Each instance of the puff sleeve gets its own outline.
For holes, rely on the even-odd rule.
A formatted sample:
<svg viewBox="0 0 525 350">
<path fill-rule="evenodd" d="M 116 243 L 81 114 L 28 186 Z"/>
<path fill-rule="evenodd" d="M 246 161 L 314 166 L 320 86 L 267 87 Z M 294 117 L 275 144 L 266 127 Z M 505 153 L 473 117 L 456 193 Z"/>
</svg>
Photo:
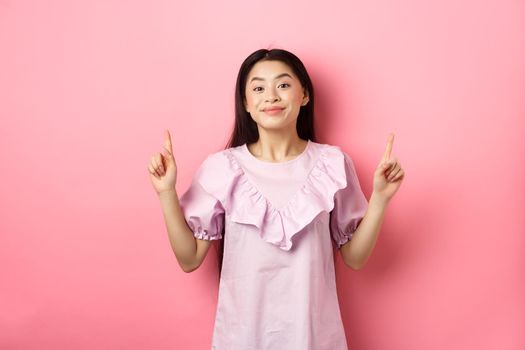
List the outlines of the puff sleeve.
<svg viewBox="0 0 525 350">
<path fill-rule="evenodd" d="M 347 186 L 337 191 L 334 196 L 334 207 L 330 214 L 330 229 L 332 237 L 336 244 L 338 249 L 344 244 L 352 238 L 354 232 L 357 228 L 364 216 L 368 206 L 368 202 L 361 188 L 352 159 L 344 152 L 344 157 Z"/>
<path fill-rule="evenodd" d="M 195 238 L 206 240 L 213 240 L 222 239 L 222 235 L 224 227 L 224 209 L 220 201 L 206 191 L 200 182 L 198 176 L 202 169 L 201 167 L 193 179 L 190 186 L 184 194 L 180 197 L 179 202 L 186 221 L 189 227 L 193 232 Z"/>
</svg>

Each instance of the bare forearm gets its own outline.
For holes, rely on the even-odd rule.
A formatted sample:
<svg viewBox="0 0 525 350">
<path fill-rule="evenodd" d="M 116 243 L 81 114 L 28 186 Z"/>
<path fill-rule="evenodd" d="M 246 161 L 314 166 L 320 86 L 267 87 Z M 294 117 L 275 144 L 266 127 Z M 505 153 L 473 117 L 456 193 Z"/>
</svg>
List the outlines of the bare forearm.
<svg viewBox="0 0 525 350">
<path fill-rule="evenodd" d="M 195 237 L 186 222 L 179 203 L 179 199 L 175 188 L 173 191 L 161 192 L 159 196 L 168 233 L 171 246 L 174 253 L 181 267 L 185 270 L 191 270 L 196 262 L 196 251 L 197 249 Z"/>
<path fill-rule="evenodd" d="M 341 246 L 341 253 L 346 264 L 355 269 L 359 269 L 363 267 L 374 249 L 381 226 L 383 221 L 386 208 L 388 203 L 373 193 L 372 193 L 366 213 L 355 232 L 352 238 L 348 243 Z"/>
</svg>

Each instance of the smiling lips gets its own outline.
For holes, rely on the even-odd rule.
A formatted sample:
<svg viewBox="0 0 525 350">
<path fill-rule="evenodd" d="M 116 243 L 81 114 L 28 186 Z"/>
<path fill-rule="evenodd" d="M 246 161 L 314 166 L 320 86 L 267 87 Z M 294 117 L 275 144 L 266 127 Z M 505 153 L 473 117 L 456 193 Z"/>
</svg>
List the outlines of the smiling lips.
<svg viewBox="0 0 525 350">
<path fill-rule="evenodd" d="M 282 107 L 270 107 L 263 110 L 266 114 L 273 115 L 279 114 L 284 108 Z"/>
</svg>

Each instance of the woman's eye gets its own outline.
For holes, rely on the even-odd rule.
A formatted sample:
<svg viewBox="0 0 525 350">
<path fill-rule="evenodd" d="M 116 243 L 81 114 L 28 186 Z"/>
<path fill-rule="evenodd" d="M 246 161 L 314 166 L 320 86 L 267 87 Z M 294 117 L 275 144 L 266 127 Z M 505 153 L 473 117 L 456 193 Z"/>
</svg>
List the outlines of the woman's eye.
<svg viewBox="0 0 525 350">
<path fill-rule="evenodd" d="M 254 90 L 252 91 L 259 92 L 263 90 L 263 88 L 261 87 L 256 87 L 252 89 Z M 279 86 L 283 86 L 284 85 L 285 87 L 289 87 L 291 85 L 287 83 L 281 83 L 283 84 L 279 84 Z"/>
</svg>

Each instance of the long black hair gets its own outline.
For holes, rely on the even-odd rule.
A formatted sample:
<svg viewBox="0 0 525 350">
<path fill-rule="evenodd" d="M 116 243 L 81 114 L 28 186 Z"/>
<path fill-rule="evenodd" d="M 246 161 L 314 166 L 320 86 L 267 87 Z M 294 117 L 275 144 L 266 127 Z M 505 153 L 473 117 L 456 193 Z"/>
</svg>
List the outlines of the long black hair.
<svg viewBox="0 0 525 350">
<path fill-rule="evenodd" d="M 314 90 L 312 82 L 304 65 L 298 57 L 292 53 L 283 49 L 276 49 L 259 49 L 248 56 L 241 65 L 237 77 L 235 89 L 235 120 L 233 130 L 225 149 L 242 145 L 246 143 L 250 144 L 258 141 L 259 137 L 257 125 L 245 108 L 244 102 L 246 97 L 245 92 L 247 78 L 253 66 L 260 61 L 279 61 L 284 63 L 289 66 L 300 81 L 301 85 L 306 91 L 309 97 L 308 103 L 300 108 L 299 114 L 297 119 L 296 128 L 298 135 L 301 139 L 316 142 L 314 130 Z M 223 232 L 223 239 L 219 240 L 218 256 L 219 264 L 219 277 L 222 270 L 222 263 L 224 251 L 224 236 L 225 232 Z"/>
</svg>

